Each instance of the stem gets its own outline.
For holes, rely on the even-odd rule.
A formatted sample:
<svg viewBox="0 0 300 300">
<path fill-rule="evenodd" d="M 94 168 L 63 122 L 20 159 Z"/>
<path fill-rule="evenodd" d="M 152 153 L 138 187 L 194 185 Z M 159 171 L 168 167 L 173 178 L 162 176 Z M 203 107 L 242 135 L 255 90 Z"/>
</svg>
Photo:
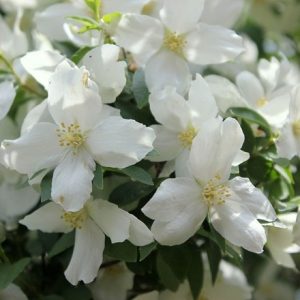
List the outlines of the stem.
<svg viewBox="0 0 300 300">
<path fill-rule="evenodd" d="M 35 90 L 29 86 L 23 83 L 22 83 L 21 79 L 16 72 L 13 67 L 9 60 L 0 52 L 0 61 L 2 61 L 12 75 L 14 76 L 17 83 L 20 86 L 24 89 L 33 94 L 39 97 L 44 98 L 45 98 L 45 95 L 41 93 L 40 92 Z"/>
</svg>

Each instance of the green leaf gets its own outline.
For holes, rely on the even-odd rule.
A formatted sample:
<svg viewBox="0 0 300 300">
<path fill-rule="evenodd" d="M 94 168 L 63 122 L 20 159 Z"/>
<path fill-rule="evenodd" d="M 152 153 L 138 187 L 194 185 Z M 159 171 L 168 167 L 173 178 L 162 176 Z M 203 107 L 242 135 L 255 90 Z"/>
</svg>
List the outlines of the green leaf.
<svg viewBox="0 0 300 300">
<path fill-rule="evenodd" d="M 144 72 L 141 68 L 134 73 L 133 78 L 132 88 L 135 99 L 137 103 L 138 108 L 141 109 L 148 104 L 149 94 L 150 94 L 148 90 L 147 86 L 145 82 L 145 77 Z"/>
<path fill-rule="evenodd" d="M 101 4 L 101 0 L 85 0 L 85 2 L 87 5 L 93 12 L 97 21 L 101 20 L 100 19 L 100 12 Z"/>
<path fill-rule="evenodd" d="M 112 258 L 114 258 L 118 260 L 122 260 L 126 262 L 137 262 L 138 260 L 138 248 L 132 244 L 128 241 L 126 241 L 122 243 L 113 243 L 113 244 L 107 239 L 105 246 L 104 254 Z"/>
<path fill-rule="evenodd" d="M 1 264 L 0 265 L 0 290 L 4 289 L 19 276 L 30 262 L 30 258 L 24 258 L 12 264 L 7 263 Z"/>
<path fill-rule="evenodd" d="M 104 172 L 103 167 L 98 164 L 96 165 L 96 169 L 94 173 L 93 185 L 97 188 L 101 190 L 103 189 L 103 182 L 104 184 L 103 180 Z"/>
<path fill-rule="evenodd" d="M 157 245 L 158 244 L 154 242 L 150 244 L 142 247 L 139 247 L 139 260 L 140 262 L 144 260 L 146 258 L 156 249 Z"/>
<path fill-rule="evenodd" d="M 140 200 L 145 197 L 147 196 L 154 191 L 155 187 L 153 186 L 146 185 L 138 182 L 127 182 L 123 184 L 122 184 L 115 189 L 113 191 L 110 195 L 109 200 L 111 202 L 116 204 L 121 208 L 125 210 L 130 211 L 134 209 L 138 206 Z"/>
<path fill-rule="evenodd" d="M 50 176 L 45 176 L 47 177 L 44 177 L 41 183 L 41 202 L 44 202 L 51 199 L 51 192 L 52 180 Z"/>
<path fill-rule="evenodd" d="M 137 181 L 143 183 L 147 185 L 153 185 L 153 181 L 151 175 L 146 171 L 142 168 L 135 166 L 131 166 L 124 169 L 121 169 L 120 171 L 130 177 L 133 181 Z"/>
<path fill-rule="evenodd" d="M 267 121 L 259 114 L 255 111 L 251 109 L 242 107 L 238 107 L 234 108 L 229 108 L 227 112 L 230 116 L 241 118 L 251 123 L 253 123 L 259 125 L 265 132 L 268 136 L 271 136 L 272 132 L 271 128 Z"/>
<path fill-rule="evenodd" d="M 94 20 L 92 18 L 80 16 L 70 16 L 66 18 L 72 20 L 76 21 L 84 26 L 89 26 L 98 25 L 99 27 L 99 24 Z"/>
<path fill-rule="evenodd" d="M 115 12 L 107 14 L 102 17 L 102 21 L 107 24 L 111 24 L 117 22 L 118 22 L 122 15 L 120 12 Z"/>
<path fill-rule="evenodd" d="M 72 55 L 71 60 L 76 64 L 78 64 L 82 59 L 89 51 L 93 49 L 93 47 L 90 47 L 86 46 L 82 48 L 81 48 Z"/>
<path fill-rule="evenodd" d="M 52 248 L 48 255 L 49 257 L 50 258 L 51 258 L 63 252 L 68 249 L 74 245 L 74 232 L 69 232 L 71 233 L 64 234 L 59 238 Z"/>
<path fill-rule="evenodd" d="M 220 252 L 220 247 L 215 243 L 211 241 L 208 242 L 207 252 L 208 260 L 210 268 L 211 274 L 212 284 L 214 285 L 218 275 L 219 267 L 222 257 L 221 250 Z"/>
<path fill-rule="evenodd" d="M 192 250 L 190 253 L 190 265 L 187 273 L 187 277 L 190 287 L 194 300 L 197 300 L 203 286 L 204 272 L 202 257 L 200 252 L 196 250 Z"/>
</svg>

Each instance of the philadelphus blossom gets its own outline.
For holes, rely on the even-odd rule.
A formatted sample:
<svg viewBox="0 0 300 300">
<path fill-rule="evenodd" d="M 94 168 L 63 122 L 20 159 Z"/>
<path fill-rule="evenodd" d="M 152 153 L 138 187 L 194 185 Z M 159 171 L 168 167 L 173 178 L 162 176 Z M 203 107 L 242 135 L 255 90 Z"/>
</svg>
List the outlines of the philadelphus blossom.
<svg viewBox="0 0 300 300">
<path fill-rule="evenodd" d="M 12 81 L 5 81 L 0 83 L 0 120 L 4 118 L 7 114 L 15 98 L 16 94 L 16 92 Z"/>
<path fill-rule="evenodd" d="M 183 93 L 186 89 L 190 80 L 190 74 L 188 62 L 202 65 L 222 63 L 235 58 L 244 50 L 242 43 L 242 39 L 234 32 L 226 28 L 201 23 L 201 18 L 204 4 L 204 0 L 190 0 L 186 1 L 176 0 L 171 1 L 165 0 L 159 12 L 159 19 L 144 15 L 132 14 L 125 14 L 121 17 L 113 37 L 116 43 L 127 50 L 130 51 L 138 65 L 145 67 L 145 76 L 147 85 L 150 91 L 162 88 L 167 85 L 172 85 L 177 87 L 179 92 Z"/>
<path fill-rule="evenodd" d="M 150 200 L 142 209 L 145 215 L 155 220 L 151 229 L 158 243 L 165 245 L 175 245 L 182 244 L 197 232 L 207 215 L 214 228 L 227 240 L 234 245 L 242 247 L 251 252 L 261 253 L 266 242 L 266 237 L 264 229 L 256 219 L 262 219 L 268 221 L 274 221 L 276 217 L 275 211 L 263 193 L 252 185 L 249 179 L 240 177 L 229 179 L 232 163 L 244 141 L 244 136 L 239 124 L 236 120 L 229 118 L 222 122 L 215 120 L 207 121 L 193 141 L 189 161 L 192 177 L 180 177 L 173 179 L 168 179 L 163 182 Z"/>
<path fill-rule="evenodd" d="M 218 109 L 214 99 L 205 80 L 197 73 L 196 80 L 192 81 L 189 93 L 189 97 L 187 101 L 178 93 L 174 87 L 167 87 L 161 91 L 153 92 L 150 96 L 149 101 L 151 111 L 156 120 L 163 125 L 152 125 L 156 135 L 154 143 L 155 154 L 151 155 L 149 159 L 153 161 L 167 161 L 176 160 L 175 166 L 176 176 L 183 176 L 188 172 L 187 167 L 188 158 L 191 146 L 194 139 L 201 128 L 206 122 L 217 117 Z M 243 161 L 248 159 L 248 154 L 239 152 L 238 155 Z"/>
<path fill-rule="evenodd" d="M 73 253 L 71 260 L 65 272 L 65 275 L 70 284 L 77 285 L 81 279 L 84 283 L 89 283 L 93 281 L 97 274 L 103 258 L 103 252 L 105 244 L 105 234 L 109 237 L 114 244 L 128 240 L 135 245 L 139 246 L 143 246 L 152 242 L 153 238 L 149 229 L 140 221 L 136 217 L 117 207 L 116 205 L 104 200 L 89 200 L 82 209 L 76 212 L 68 212 L 63 210 L 61 206 L 53 202 L 48 203 L 23 219 L 19 222 L 26 226 L 31 230 L 40 230 L 44 232 L 61 232 L 66 233 L 75 230 L 75 241 Z"/>
<path fill-rule="evenodd" d="M 216 281 L 214 285 L 212 284 L 211 275 L 209 270 L 208 263 L 205 264 L 203 288 L 202 289 L 198 300 L 247 300 L 251 299 L 251 294 L 252 288 L 248 285 L 247 280 L 245 276 L 241 270 L 234 266 L 224 261 L 221 261 L 219 270 Z M 175 293 L 167 290 L 160 293 L 156 291 L 138 296 L 133 300 L 192 300 L 194 299 L 190 290 L 190 288 L 187 282 L 184 282 L 178 289 Z"/>
<path fill-rule="evenodd" d="M 287 120 L 285 124 L 280 133 L 279 138 L 277 142 L 277 148 L 279 156 L 285 158 L 290 159 L 295 156 L 300 156 L 300 85 L 292 89 L 291 96 L 291 101 L 289 109 L 289 115 Z"/>
<path fill-rule="evenodd" d="M 7 140 L 3 142 L 4 154 L 4 160 L 7 166 L 31 177 L 35 173 L 43 169 L 54 169 L 51 193 L 53 201 L 61 204 L 65 210 L 72 211 L 80 210 L 92 192 L 92 181 L 95 168 L 95 161 L 103 166 L 118 168 L 124 168 L 134 164 L 144 158 L 147 153 L 152 150 L 152 143 L 155 137 L 153 130 L 132 120 L 126 120 L 119 117 L 105 114 L 96 84 L 89 78 L 89 74 L 85 68 L 80 68 L 70 65 L 67 61 L 63 61 L 57 68 L 50 80 L 47 103 L 52 122 L 38 122 L 16 140 Z"/>
</svg>

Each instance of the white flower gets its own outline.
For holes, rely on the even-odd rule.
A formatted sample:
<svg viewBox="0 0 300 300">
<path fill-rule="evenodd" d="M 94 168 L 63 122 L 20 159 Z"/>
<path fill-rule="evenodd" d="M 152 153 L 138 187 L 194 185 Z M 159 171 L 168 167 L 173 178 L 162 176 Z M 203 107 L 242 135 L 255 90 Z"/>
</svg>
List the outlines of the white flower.
<svg viewBox="0 0 300 300">
<path fill-rule="evenodd" d="M 16 92 L 14 87 L 13 82 L 9 81 L 5 81 L 0 83 L 0 120 L 1 120 L 6 116 L 10 109 L 12 105 L 16 95 Z"/>
<path fill-rule="evenodd" d="M 134 274 L 130 271 L 129 271 L 124 263 L 114 263 L 111 265 L 106 266 L 100 269 L 97 278 L 93 283 L 88 286 L 91 291 L 94 300 L 127 300 L 127 292 L 133 287 L 134 279 Z"/>
<path fill-rule="evenodd" d="M 7 230 L 11 230 L 17 228 L 18 219 L 24 215 L 34 207 L 38 202 L 40 198 L 40 194 L 27 184 L 25 176 L 20 176 L 17 172 L 6 169 L 4 166 L 0 165 L 0 221 L 4 222 Z M 0 142 L 5 138 L 16 138 L 18 130 L 12 120 L 8 118 L 4 118 L 4 119 L 0 121 Z M 1 164 L 2 162 L 3 151 L 4 150 L 0 149 Z"/>
<path fill-rule="evenodd" d="M 177 177 L 182 176 L 188 173 L 187 166 L 188 157 L 193 140 L 205 122 L 209 120 L 217 117 L 218 111 L 214 98 L 211 93 L 207 84 L 201 76 L 197 73 L 196 80 L 192 81 L 189 93 L 189 98 L 187 101 L 180 95 L 176 91 L 175 87 L 167 87 L 161 91 L 153 92 L 150 96 L 149 101 L 151 111 L 154 117 L 161 125 L 156 125 L 152 126 L 156 134 L 156 138 L 154 142 L 154 147 L 155 153 L 148 158 L 153 161 L 170 161 L 175 159 L 175 168 Z M 247 154 L 244 160 L 249 159 Z"/>
<path fill-rule="evenodd" d="M 95 168 L 95 161 L 104 166 L 116 168 L 125 168 L 143 159 L 148 152 L 152 150 L 152 143 L 155 137 L 153 130 L 132 120 L 127 120 L 112 115 L 103 108 L 96 84 L 89 79 L 89 75 L 86 69 L 74 67 L 64 61 L 57 68 L 50 80 L 47 104 L 53 122 L 39 122 L 32 126 L 17 140 L 7 140 L 2 143 L 5 150 L 4 159 L 7 166 L 14 169 L 23 174 L 33 175 L 38 171 L 44 169 L 54 169 L 52 185 L 52 199 L 63 206 L 65 210 L 75 211 L 81 209 L 86 201 L 90 196 L 92 189 L 93 172 Z"/>
<path fill-rule="evenodd" d="M 28 300 L 28 299 L 21 289 L 16 285 L 12 283 L 12 284 L 9 285 L 4 289 L 0 291 L 0 299 L 3 300 Z"/>
<path fill-rule="evenodd" d="M 253 186 L 248 178 L 236 177 L 229 180 L 232 163 L 243 144 L 244 136 L 240 127 L 236 120 L 228 118 L 221 124 L 213 120 L 207 121 L 192 143 L 189 165 L 193 177 L 182 177 L 164 180 L 150 201 L 141 210 L 149 217 L 154 220 L 152 231 L 156 240 L 163 245 L 174 245 L 183 243 L 195 234 L 200 227 L 207 215 L 214 228 L 227 240 L 233 244 L 242 247 L 251 252 L 261 253 L 266 242 L 266 236 L 263 227 L 256 219 L 263 219 L 271 222 L 277 218 L 270 203 L 261 191 Z"/>
<path fill-rule="evenodd" d="M 187 62 L 204 65 L 218 63 L 222 63 L 235 58 L 244 50 L 241 38 L 231 30 L 222 27 L 205 24 L 200 22 L 204 4 L 204 0 L 190 0 L 186 1 L 176 0 L 171 1 L 165 0 L 162 7 L 159 12 L 159 19 L 144 15 L 132 14 L 124 14 L 120 20 L 114 35 L 114 39 L 118 45 L 123 47 L 132 53 L 133 57 L 140 66 L 145 66 L 145 75 L 147 84 L 150 90 L 160 89 L 167 85 L 176 86 L 181 94 L 186 90 L 190 80 L 190 74 Z"/>
<path fill-rule="evenodd" d="M 93 81 L 97 83 L 102 100 L 103 103 L 111 103 L 115 101 L 117 96 L 121 93 L 126 84 L 126 78 L 125 74 L 126 64 L 124 61 L 118 61 L 121 49 L 117 46 L 108 44 L 101 45 L 103 46 L 96 47 L 87 53 L 79 64 L 87 68 Z M 59 64 L 66 59 L 66 58 L 57 52 L 47 50 L 49 51 L 36 51 L 28 52 L 25 56 L 21 58 L 21 62 L 27 72 L 33 76 L 34 78 L 48 90 L 48 87 L 50 78 Z M 70 64 L 74 64 L 71 61 L 67 60 Z"/>
<path fill-rule="evenodd" d="M 289 111 L 289 115 L 287 120 L 285 124 L 280 133 L 279 139 L 276 144 L 279 156 L 285 158 L 290 159 L 294 157 L 295 155 L 300 156 L 300 87 L 298 84 L 291 92 L 291 101 Z"/>
<path fill-rule="evenodd" d="M 81 280 L 85 283 L 89 283 L 93 281 L 97 274 L 103 258 L 103 252 L 105 244 L 105 234 L 109 237 L 112 243 L 118 243 L 127 240 L 138 246 L 143 246 L 152 242 L 153 240 L 150 230 L 140 221 L 134 216 L 123 210 L 118 208 L 116 205 L 104 200 L 89 200 L 82 209 L 76 212 L 66 212 L 60 206 L 53 202 L 48 203 L 23 219 L 19 222 L 26 226 L 31 230 L 40 230 L 44 232 L 61 232 L 66 233 L 75 230 L 75 241 L 73 253 L 71 260 L 65 272 L 65 276 L 69 282 L 75 285 Z"/>
<path fill-rule="evenodd" d="M 234 266 L 224 261 L 221 261 L 216 281 L 214 285 L 212 283 L 209 267 L 207 261 L 204 269 L 204 281 L 202 290 L 200 295 L 198 299 L 203 300 L 207 299 L 210 300 L 247 300 L 251 299 L 251 294 L 252 288 L 248 285 L 247 280 L 244 274 L 241 270 Z M 150 293 L 141 295 L 133 299 L 136 300 L 191 300 L 193 299 L 188 282 L 184 282 L 178 289 L 175 293 L 167 290 L 160 293 L 155 291 Z"/>
<path fill-rule="evenodd" d="M 295 253 L 300 252 L 300 245 L 295 244 L 293 230 L 294 226 L 296 222 L 297 213 L 287 213 L 285 214 L 278 215 L 278 219 L 279 219 L 283 226 L 279 227 L 275 226 L 268 226 L 267 229 L 267 246 L 273 258 L 277 264 L 284 266 L 288 268 L 292 268 L 296 269 L 296 266 L 291 256 L 291 253 Z"/>
</svg>

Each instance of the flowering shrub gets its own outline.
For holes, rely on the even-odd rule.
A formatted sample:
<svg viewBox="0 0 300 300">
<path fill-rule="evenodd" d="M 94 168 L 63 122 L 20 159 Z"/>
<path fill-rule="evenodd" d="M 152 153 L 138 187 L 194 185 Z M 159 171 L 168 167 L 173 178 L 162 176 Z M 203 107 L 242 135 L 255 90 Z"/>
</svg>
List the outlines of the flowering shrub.
<svg viewBox="0 0 300 300">
<path fill-rule="evenodd" d="M 300 248 L 299 180 L 300 130 L 300 112 L 299 27 L 295 27 L 292 16 L 289 27 L 285 15 L 292 10 L 299 22 L 300 1 L 194 0 L 74 0 L 66 1 L 0 0 L 0 299 L 161 300 L 200 300 L 295 299 L 297 286 Z M 282 21 L 282 28 L 272 25 L 274 14 Z"/>
</svg>

